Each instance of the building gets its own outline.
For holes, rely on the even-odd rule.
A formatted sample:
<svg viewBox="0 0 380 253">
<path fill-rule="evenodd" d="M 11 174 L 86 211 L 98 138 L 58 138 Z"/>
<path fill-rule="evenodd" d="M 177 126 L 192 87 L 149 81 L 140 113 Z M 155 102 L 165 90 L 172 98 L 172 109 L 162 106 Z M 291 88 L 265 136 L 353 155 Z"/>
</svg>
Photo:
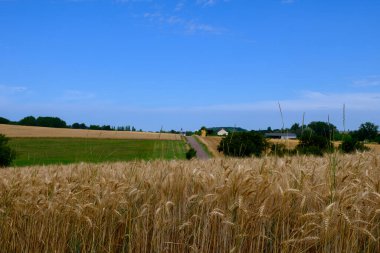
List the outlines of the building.
<svg viewBox="0 0 380 253">
<path fill-rule="evenodd" d="M 266 133 L 265 136 L 266 138 L 277 139 L 297 139 L 297 135 L 293 133 Z"/>
<path fill-rule="evenodd" d="M 224 136 L 228 135 L 228 132 L 226 130 L 222 129 L 218 131 L 217 134 L 219 136 Z"/>
</svg>

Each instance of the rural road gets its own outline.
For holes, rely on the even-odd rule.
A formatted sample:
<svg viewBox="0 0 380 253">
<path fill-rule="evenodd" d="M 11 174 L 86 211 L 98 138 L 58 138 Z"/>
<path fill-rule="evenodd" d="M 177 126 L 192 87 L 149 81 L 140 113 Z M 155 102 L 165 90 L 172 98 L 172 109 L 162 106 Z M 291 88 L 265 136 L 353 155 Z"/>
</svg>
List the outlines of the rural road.
<svg viewBox="0 0 380 253">
<path fill-rule="evenodd" d="M 196 154 L 198 159 L 204 160 L 209 159 L 209 155 L 202 149 L 201 145 L 197 142 L 193 136 L 186 136 L 187 141 L 190 145 L 191 147 L 195 149 L 197 153 Z"/>
</svg>

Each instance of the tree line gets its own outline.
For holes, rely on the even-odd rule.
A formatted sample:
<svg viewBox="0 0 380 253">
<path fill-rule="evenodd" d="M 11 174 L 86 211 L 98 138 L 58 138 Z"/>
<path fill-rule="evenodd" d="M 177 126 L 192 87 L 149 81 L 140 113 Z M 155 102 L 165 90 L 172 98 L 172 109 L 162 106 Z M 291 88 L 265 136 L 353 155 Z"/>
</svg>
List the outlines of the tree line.
<svg viewBox="0 0 380 253">
<path fill-rule="evenodd" d="M 298 124 L 294 124 L 291 128 L 286 130 L 295 132 L 299 141 L 298 145 L 293 149 L 288 149 L 283 143 L 272 143 L 268 142 L 264 135 L 265 132 L 261 131 L 233 132 L 224 138 L 222 140 L 218 147 L 218 151 L 230 156 L 246 157 L 253 156 L 260 156 L 263 154 L 272 154 L 281 156 L 286 155 L 302 154 L 309 155 L 322 155 L 326 153 L 330 153 L 335 151 L 339 151 L 344 153 L 361 152 L 369 149 L 364 143 L 376 142 L 380 144 L 380 135 L 378 131 L 378 126 L 370 122 L 366 122 L 360 125 L 358 130 L 346 132 L 339 132 L 334 124 L 318 121 L 316 121 L 302 127 Z M 332 142 L 340 139 L 340 145 L 336 148 Z"/>
<path fill-rule="evenodd" d="M 35 118 L 34 116 L 27 116 L 20 120 L 15 122 L 7 119 L 3 117 L 0 117 L 0 124 L 7 124 L 27 126 L 51 127 L 54 128 L 61 128 L 84 129 L 94 130 L 117 131 L 137 131 L 135 127 L 130 125 L 124 126 L 120 126 L 116 127 L 108 125 L 90 125 L 88 126 L 84 123 L 73 123 L 72 125 L 68 125 L 65 121 L 57 117 L 39 117 Z M 138 131 L 142 131 L 141 129 Z"/>
</svg>

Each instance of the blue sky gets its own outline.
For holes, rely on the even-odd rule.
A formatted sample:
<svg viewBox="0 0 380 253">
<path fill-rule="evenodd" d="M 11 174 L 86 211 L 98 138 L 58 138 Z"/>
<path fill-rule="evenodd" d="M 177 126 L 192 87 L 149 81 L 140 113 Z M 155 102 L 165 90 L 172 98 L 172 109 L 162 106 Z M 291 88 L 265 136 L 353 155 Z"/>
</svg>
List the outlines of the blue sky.
<svg viewBox="0 0 380 253">
<path fill-rule="evenodd" d="M 301 121 L 304 111 L 306 123 L 315 120 L 330 121 L 342 129 L 342 106 L 346 103 L 346 128 L 355 129 L 363 122 L 370 121 L 380 125 L 380 0 L 171 0 L 0 0 L 0 115 L 15 121 L 27 115 L 61 117 L 69 123 L 82 122 L 89 124 L 132 125 L 145 130 L 197 129 L 203 126 L 239 126 L 250 129 L 281 128 L 282 124 L 278 106 L 279 101 L 284 114 L 285 127 Z"/>
</svg>

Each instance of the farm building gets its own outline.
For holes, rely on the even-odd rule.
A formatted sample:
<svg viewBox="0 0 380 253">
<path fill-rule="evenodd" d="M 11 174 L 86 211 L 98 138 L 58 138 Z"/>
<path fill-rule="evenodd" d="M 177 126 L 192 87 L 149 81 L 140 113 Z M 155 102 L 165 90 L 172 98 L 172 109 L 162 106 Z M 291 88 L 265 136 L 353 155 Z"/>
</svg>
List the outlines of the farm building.
<svg viewBox="0 0 380 253">
<path fill-rule="evenodd" d="M 226 130 L 222 129 L 218 131 L 217 134 L 219 136 L 224 136 L 228 135 L 228 132 Z"/>
<path fill-rule="evenodd" d="M 266 138 L 277 139 L 295 139 L 297 138 L 296 134 L 292 133 L 266 133 L 265 136 Z"/>
</svg>

